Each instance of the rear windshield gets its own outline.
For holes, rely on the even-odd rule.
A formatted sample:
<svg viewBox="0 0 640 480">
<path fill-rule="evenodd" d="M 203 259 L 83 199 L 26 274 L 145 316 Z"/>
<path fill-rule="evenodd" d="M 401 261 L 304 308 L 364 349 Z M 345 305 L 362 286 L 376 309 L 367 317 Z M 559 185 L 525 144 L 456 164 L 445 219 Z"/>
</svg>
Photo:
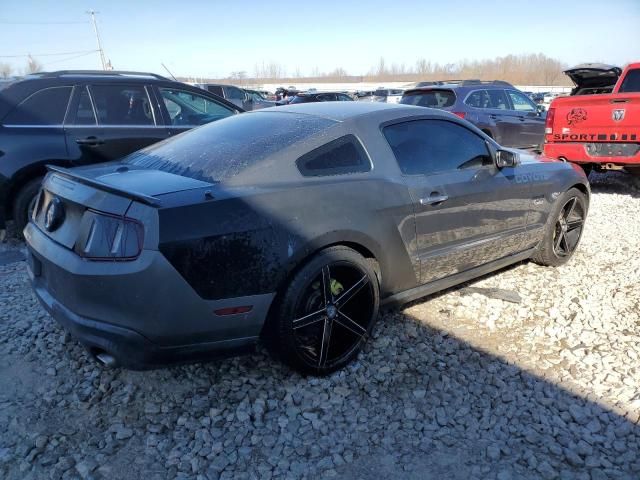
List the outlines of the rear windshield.
<svg viewBox="0 0 640 480">
<path fill-rule="evenodd" d="M 336 123 L 331 120 L 304 115 L 272 112 L 258 112 L 241 114 L 211 123 L 187 132 L 174 138 L 151 146 L 123 158 L 124 163 L 155 169 L 206 181 L 222 181 L 233 177 L 258 164 L 272 154 L 313 135 Z"/>
<path fill-rule="evenodd" d="M 620 93 L 625 93 L 640 92 L 640 69 L 636 69 L 628 71 L 619 90 Z"/>
<path fill-rule="evenodd" d="M 436 108 L 446 108 L 454 105 L 456 98 L 455 93 L 451 90 L 428 90 L 424 91 L 418 91 L 408 92 L 404 94 L 400 102 L 402 104 Z"/>
</svg>

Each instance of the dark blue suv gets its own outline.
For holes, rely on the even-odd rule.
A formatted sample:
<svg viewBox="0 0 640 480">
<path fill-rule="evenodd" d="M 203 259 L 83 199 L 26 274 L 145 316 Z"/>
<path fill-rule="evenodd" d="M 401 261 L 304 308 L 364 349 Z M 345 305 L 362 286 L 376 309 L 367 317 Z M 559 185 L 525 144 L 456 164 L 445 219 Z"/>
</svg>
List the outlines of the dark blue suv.
<svg viewBox="0 0 640 480">
<path fill-rule="evenodd" d="M 503 146 L 528 149 L 540 149 L 543 142 L 546 113 L 540 108 L 526 95 L 507 82 L 497 81 L 463 80 L 459 81 L 452 80 L 439 82 L 420 82 L 415 88 L 405 91 L 400 103 L 447 110 L 471 122 Z"/>
</svg>

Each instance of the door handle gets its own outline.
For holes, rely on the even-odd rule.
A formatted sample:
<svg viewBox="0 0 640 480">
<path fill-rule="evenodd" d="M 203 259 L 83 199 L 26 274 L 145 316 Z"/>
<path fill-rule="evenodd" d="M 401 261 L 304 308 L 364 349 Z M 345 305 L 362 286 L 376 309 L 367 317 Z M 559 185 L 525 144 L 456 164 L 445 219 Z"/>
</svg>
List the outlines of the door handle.
<svg viewBox="0 0 640 480">
<path fill-rule="evenodd" d="M 422 198 L 419 200 L 420 204 L 425 206 L 430 205 L 435 205 L 441 203 L 445 201 L 449 198 L 447 195 L 440 194 L 436 192 L 435 192 L 430 195 L 430 196 L 426 198 Z"/>
<path fill-rule="evenodd" d="M 518 119 L 522 122 L 525 122 L 526 120 L 526 118 L 522 117 L 521 117 Z"/>
<path fill-rule="evenodd" d="M 76 143 L 79 145 L 90 146 L 96 146 L 104 144 L 104 140 L 98 138 L 94 136 L 92 136 L 82 139 L 76 139 Z"/>
<path fill-rule="evenodd" d="M 490 118 L 495 120 L 496 118 L 497 120 L 497 115 L 493 114 L 490 114 L 489 116 Z"/>
</svg>

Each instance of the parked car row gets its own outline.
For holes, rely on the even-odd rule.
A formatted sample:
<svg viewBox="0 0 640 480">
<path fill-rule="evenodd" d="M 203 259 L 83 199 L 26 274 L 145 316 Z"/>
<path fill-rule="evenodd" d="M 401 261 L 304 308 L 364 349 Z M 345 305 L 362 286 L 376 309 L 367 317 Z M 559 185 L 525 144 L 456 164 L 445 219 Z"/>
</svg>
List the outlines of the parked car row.
<svg viewBox="0 0 640 480">
<path fill-rule="evenodd" d="M 0 89 L 0 230 L 4 230 L 6 219 L 14 219 L 19 232 L 26 225 L 47 166 L 54 165 L 68 168 L 76 166 L 118 159 L 132 152 L 200 125 L 242 112 L 242 108 L 218 96 L 197 88 L 156 75 L 137 72 L 60 71 L 52 73 L 33 74 Z"/>
</svg>

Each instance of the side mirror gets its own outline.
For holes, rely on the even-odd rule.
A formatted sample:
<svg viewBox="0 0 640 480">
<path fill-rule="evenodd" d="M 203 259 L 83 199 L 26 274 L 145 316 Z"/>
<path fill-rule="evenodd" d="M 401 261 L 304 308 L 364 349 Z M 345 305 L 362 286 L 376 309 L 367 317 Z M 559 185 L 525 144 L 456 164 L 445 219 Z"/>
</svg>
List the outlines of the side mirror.
<svg viewBox="0 0 640 480">
<path fill-rule="evenodd" d="M 519 162 L 519 155 L 515 152 L 507 150 L 498 150 L 495 155 L 495 163 L 498 168 L 515 167 Z"/>
<path fill-rule="evenodd" d="M 543 115 L 542 114 L 547 111 L 546 110 L 544 105 L 538 104 L 536 107 L 536 109 L 539 115 Z"/>
</svg>

